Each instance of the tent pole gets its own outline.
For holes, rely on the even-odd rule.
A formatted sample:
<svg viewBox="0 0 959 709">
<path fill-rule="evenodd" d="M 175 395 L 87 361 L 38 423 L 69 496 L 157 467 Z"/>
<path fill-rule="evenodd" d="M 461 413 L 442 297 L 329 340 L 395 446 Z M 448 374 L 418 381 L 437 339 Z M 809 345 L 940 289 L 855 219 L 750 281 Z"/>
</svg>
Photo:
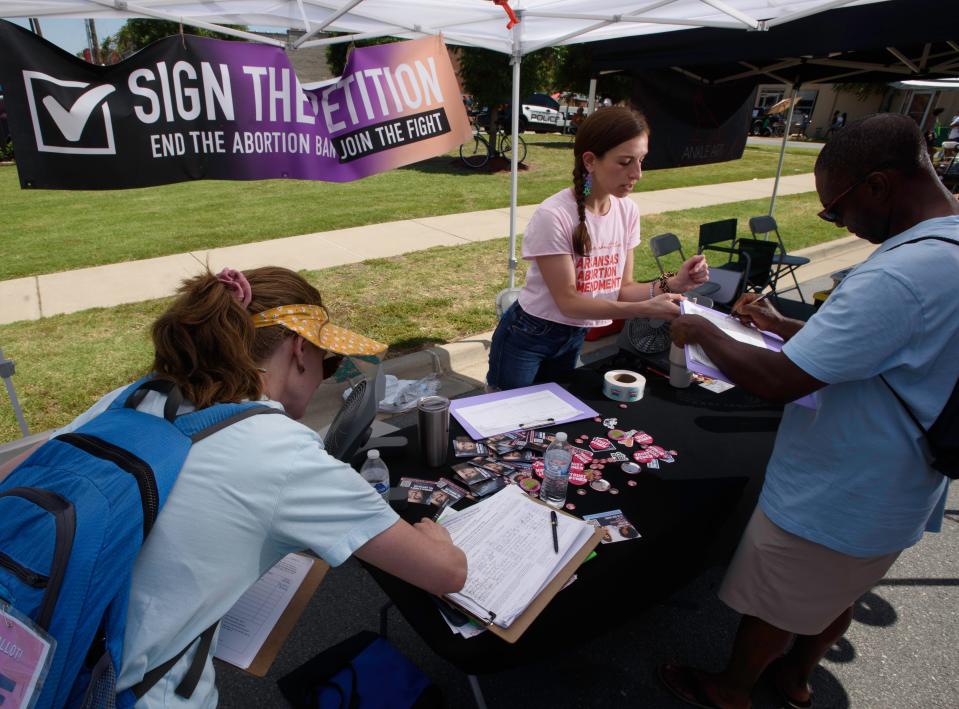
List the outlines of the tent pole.
<svg viewBox="0 0 959 709">
<path fill-rule="evenodd" d="M 15 365 L 13 361 L 5 358 L 2 349 L 0 349 L 0 376 L 3 380 L 23 437 L 29 436 L 29 429 L 25 419 L 13 385 L 12 378 L 15 372 Z"/>
<path fill-rule="evenodd" d="M 597 79 L 593 76 L 590 80 L 588 98 L 587 115 L 591 115 L 595 108 L 595 103 L 597 83 Z"/>
<path fill-rule="evenodd" d="M 517 195 L 518 189 L 518 154 L 517 150 L 519 134 L 519 116 L 521 112 L 520 95 L 520 73 L 522 56 L 520 51 L 517 25 L 513 30 L 513 53 L 511 57 L 512 77 L 511 146 L 510 215 L 509 253 L 509 270 L 508 289 L 514 289 L 517 264 L 516 255 L 516 247 Z"/>
<path fill-rule="evenodd" d="M 792 86 L 791 100 L 786 120 L 775 179 L 769 210 L 769 215 L 773 216 L 777 194 L 784 162 L 785 152 L 789 136 L 796 101 L 800 84 L 797 83 Z"/>
</svg>

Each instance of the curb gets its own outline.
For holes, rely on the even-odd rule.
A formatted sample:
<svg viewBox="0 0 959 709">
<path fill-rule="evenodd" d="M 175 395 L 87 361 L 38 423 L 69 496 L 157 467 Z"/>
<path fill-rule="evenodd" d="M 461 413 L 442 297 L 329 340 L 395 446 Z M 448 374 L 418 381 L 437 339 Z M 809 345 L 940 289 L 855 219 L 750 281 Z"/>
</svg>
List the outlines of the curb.
<svg viewBox="0 0 959 709">
<path fill-rule="evenodd" d="M 790 255 L 803 256 L 808 258 L 813 261 L 846 252 L 863 246 L 864 240 L 856 236 L 851 235 L 831 241 L 789 252 Z"/>
</svg>

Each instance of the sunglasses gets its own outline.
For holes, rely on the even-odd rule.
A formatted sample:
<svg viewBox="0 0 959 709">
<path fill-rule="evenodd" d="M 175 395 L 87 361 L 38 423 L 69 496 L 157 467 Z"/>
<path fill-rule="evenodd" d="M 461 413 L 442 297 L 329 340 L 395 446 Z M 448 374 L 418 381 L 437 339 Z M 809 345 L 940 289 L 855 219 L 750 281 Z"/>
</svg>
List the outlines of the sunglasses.
<svg viewBox="0 0 959 709">
<path fill-rule="evenodd" d="M 332 377 L 338 369 L 342 363 L 344 356 L 337 354 L 328 354 L 323 358 L 323 378 L 328 379 Z"/>
<path fill-rule="evenodd" d="M 818 213 L 818 217 L 830 223 L 834 223 L 841 217 L 836 210 L 837 205 L 847 196 L 860 186 L 874 173 L 892 167 L 887 164 L 883 164 L 869 171 L 839 194 L 827 205 Z"/>
</svg>

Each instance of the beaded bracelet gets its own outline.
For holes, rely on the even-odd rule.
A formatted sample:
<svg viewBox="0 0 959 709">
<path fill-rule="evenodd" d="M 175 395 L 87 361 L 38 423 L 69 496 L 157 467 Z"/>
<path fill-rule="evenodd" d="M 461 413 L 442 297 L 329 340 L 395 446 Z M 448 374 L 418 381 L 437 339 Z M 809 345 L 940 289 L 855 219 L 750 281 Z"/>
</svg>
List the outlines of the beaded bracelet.
<svg viewBox="0 0 959 709">
<path fill-rule="evenodd" d="M 659 278 L 659 283 L 662 293 L 670 293 L 672 292 L 668 284 L 668 279 L 673 277 L 677 274 L 675 272 L 665 271 Z"/>
</svg>

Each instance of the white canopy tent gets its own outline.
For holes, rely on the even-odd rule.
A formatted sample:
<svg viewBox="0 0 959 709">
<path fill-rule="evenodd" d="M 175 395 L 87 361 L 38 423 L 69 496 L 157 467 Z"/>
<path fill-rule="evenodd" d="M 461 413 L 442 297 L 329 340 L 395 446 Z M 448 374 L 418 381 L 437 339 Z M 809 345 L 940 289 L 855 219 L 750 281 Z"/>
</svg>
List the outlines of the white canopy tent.
<svg viewBox="0 0 959 709">
<path fill-rule="evenodd" d="M 888 0 L 597 0 L 514 0 L 500 4 L 490 0 L 134 0 L 0 0 L 0 18 L 123 18 L 144 17 L 169 20 L 267 44 L 287 46 L 274 38 L 232 29 L 224 24 L 301 29 L 305 34 L 291 44 L 291 48 L 312 47 L 384 36 L 408 38 L 442 34 L 448 44 L 485 48 L 512 56 L 512 104 L 519 105 L 519 81 L 522 56 L 547 47 L 705 27 L 760 31 L 833 8 L 872 4 Z M 516 258 L 517 156 L 513 150 L 511 172 L 509 290 L 515 287 Z M 513 144 L 517 144 L 519 111 L 512 111 Z M 506 7 L 511 7 L 519 21 L 509 29 Z M 324 32 L 342 32 L 344 36 L 317 38 Z"/>
</svg>

